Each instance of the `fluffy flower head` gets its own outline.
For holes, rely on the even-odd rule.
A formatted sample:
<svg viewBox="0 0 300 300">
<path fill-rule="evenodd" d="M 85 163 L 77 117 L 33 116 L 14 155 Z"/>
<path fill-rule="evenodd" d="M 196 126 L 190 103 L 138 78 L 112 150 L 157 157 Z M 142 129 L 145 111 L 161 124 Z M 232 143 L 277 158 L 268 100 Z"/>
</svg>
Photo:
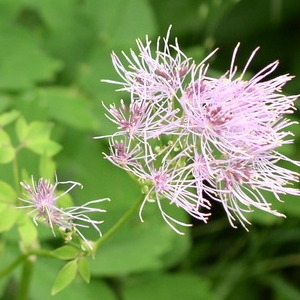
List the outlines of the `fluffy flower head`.
<svg viewBox="0 0 300 300">
<path fill-rule="evenodd" d="M 56 231 L 67 233 L 75 233 L 80 236 L 90 248 L 92 247 L 90 242 L 86 240 L 86 239 L 80 231 L 79 228 L 89 228 L 91 225 L 101 236 L 101 232 L 98 226 L 103 221 L 93 220 L 86 214 L 93 213 L 106 212 L 98 208 L 91 207 L 89 206 L 109 199 L 102 199 L 90 201 L 81 206 L 62 208 L 58 206 L 57 201 L 59 198 L 66 194 L 76 186 L 83 187 L 80 183 L 72 181 L 58 182 L 56 177 L 56 181 L 53 185 L 49 179 L 40 178 L 38 181 L 34 181 L 33 176 L 31 185 L 25 182 L 20 183 L 23 188 L 26 192 L 25 193 L 26 199 L 19 199 L 28 204 L 18 208 L 29 208 L 33 209 L 28 213 L 33 215 L 33 220 L 36 225 L 38 225 L 37 221 L 40 221 L 50 227 L 54 235 Z M 58 184 L 67 184 L 71 185 L 66 191 L 59 195 L 56 195 Z"/>
<path fill-rule="evenodd" d="M 214 51 L 197 65 L 181 51 L 177 40 L 170 44 L 170 29 L 164 39 L 158 38 L 154 53 L 151 49 L 151 42 L 147 36 L 145 44 L 137 40 L 138 54 L 131 50 L 130 55 L 122 53 L 125 63 L 114 52 L 112 56 L 113 65 L 123 81 L 106 81 L 121 86 L 120 90 L 129 92 L 131 102 L 128 106 L 122 101 L 119 109 L 114 105 L 109 106 L 107 117 L 118 126 L 116 132 L 109 136 L 111 153 L 105 157 L 119 167 L 134 175 L 142 187 L 145 197 L 140 213 L 147 202 L 156 203 L 165 221 L 175 230 L 174 224 L 186 225 L 165 213 L 162 203 L 168 203 L 184 210 L 190 215 L 206 223 L 210 214 L 204 211 L 211 208 L 210 203 L 214 201 L 221 203 L 232 227 L 238 219 L 243 226 L 248 222 L 246 215 L 256 208 L 280 216 L 284 216 L 272 209 L 268 199 L 272 196 L 279 201 L 282 194 L 300 195 L 299 190 L 292 185 L 299 182 L 298 172 L 278 166 L 280 162 L 285 161 L 299 168 L 300 163 L 279 153 L 278 148 L 283 145 L 293 143 L 292 133 L 285 129 L 296 122 L 286 119 L 286 115 L 295 112 L 294 103 L 298 95 L 287 96 L 282 93 L 282 87 L 293 77 L 288 74 L 269 79 L 272 73 L 278 65 L 277 61 L 269 64 L 251 78 L 245 75 L 258 49 L 253 51 L 244 68 L 238 73 L 236 62 L 239 43 L 234 50 L 229 69 L 226 73 L 219 77 L 208 76 L 209 67 L 205 62 L 216 52 Z"/>
</svg>

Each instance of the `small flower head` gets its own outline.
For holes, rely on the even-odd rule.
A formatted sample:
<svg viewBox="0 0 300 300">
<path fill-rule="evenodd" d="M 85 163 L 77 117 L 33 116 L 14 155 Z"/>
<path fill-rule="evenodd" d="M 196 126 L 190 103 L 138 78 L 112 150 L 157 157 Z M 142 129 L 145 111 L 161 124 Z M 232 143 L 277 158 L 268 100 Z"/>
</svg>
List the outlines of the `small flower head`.
<svg viewBox="0 0 300 300">
<path fill-rule="evenodd" d="M 112 61 L 115 68 L 118 73 L 123 80 L 123 82 L 111 81 L 106 80 L 106 82 L 117 84 L 121 86 L 120 90 L 127 91 L 136 99 L 146 99 L 152 101 L 159 101 L 163 98 L 168 98 L 174 96 L 184 80 L 189 73 L 194 64 L 191 59 L 186 56 L 180 49 L 176 40 L 174 45 L 169 45 L 170 32 L 171 26 L 165 38 L 158 38 L 154 53 L 152 53 L 152 43 L 147 36 L 144 44 L 141 40 L 137 40 L 137 44 L 139 53 L 137 54 L 132 50 L 129 55 L 122 53 L 126 62 L 126 65 L 114 52 L 112 55 Z"/>
<path fill-rule="evenodd" d="M 282 85 L 282 78 L 276 82 L 273 80 L 268 85 L 268 90 L 264 89 L 265 84 L 256 83 L 255 87 L 250 87 L 254 84 L 251 81 L 247 82 L 240 79 L 232 81 L 223 77 L 216 79 L 205 80 L 205 87 L 201 92 L 188 90 L 188 92 L 181 100 L 181 104 L 184 110 L 186 117 L 184 125 L 187 130 L 193 135 L 206 142 L 203 151 L 209 157 L 214 149 L 222 153 L 229 153 L 236 156 L 244 155 L 249 157 L 261 153 L 272 150 L 280 146 L 284 143 L 283 138 L 290 134 L 281 131 L 292 123 L 283 118 L 283 115 L 293 110 L 293 101 L 297 98 L 293 97 L 284 97 L 276 92 L 278 85 Z M 285 100 L 285 107 L 282 106 L 283 97 Z M 287 75 L 285 81 L 290 80 Z"/>
<path fill-rule="evenodd" d="M 145 191 L 145 199 L 140 209 L 140 217 L 143 221 L 142 212 L 144 205 L 148 202 L 154 202 L 157 204 L 163 218 L 177 233 L 182 233 L 173 225 L 176 224 L 183 226 L 189 226 L 191 225 L 176 220 L 165 212 L 164 207 L 167 203 L 174 205 L 184 210 L 193 217 L 206 223 L 210 213 L 204 212 L 203 209 L 207 210 L 210 209 L 210 204 L 207 200 L 200 201 L 196 191 L 195 182 L 191 175 L 191 169 L 186 167 L 184 162 L 181 160 L 186 158 L 181 153 L 173 157 L 173 159 L 167 160 L 168 156 L 168 151 L 165 156 L 164 153 L 159 167 L 155 165 L 158 163 L 147 158 L 144 164 L 138 165 L 131 169 L 131 172 L 139 178 L 139 180 Z M 155 159 L 159 159 L 158 155 Z"/>
<path fill-rule="evenodd" d="M 24 206 L 19 206 L 19 208 L 29 208 L 33 209 L 28 213 L 33 215 L 33 221 L 37 226 L 39 221 L 50 227 L 54 235 L 56 231 L 67 233 L 75 233 L 81 237 L 91 248 L 91 244 L 82 234 L 78 228 L 89 228 L 91 225 L 101 236 L 101 232 L 97 225 L 101 224 L 104 221 L 93 220 L 86 214 L 93 213 L 106 212 L 98 208 L 90 207 L 90 205 L 101 202 L 109 199 L 101 199 L 88 202 L 81 206 L 62 208 L 58 206 L 57 201 L 59 198 L 66 194 L 76 186 L 83 187 L 80 183 L 72 181 L 60 182 L 56 181 L 53 185 L 49 179 L 40 178 L 37 182 L 32 178 L 32 183 L 30 184 L 23 182 L 20 183 L 26 192 L 25 195 L 27 199 L 19 199 L 28 204 Z M 56 195 L 58 184 L 67 184 L 71 185 L 66 191 L 59 195 Z M 68 234 L 68 238 L 70 239 L 70 234 Z"/>
<path fill-rule="evenodd" d="M 173 133 L 178 126 L 178 121 L 176 116 L 178 112 L 178 109 L 173 109 L 168 101 L 152 102 L 141 99 L 141 101 L 134 100 L 127 106 L 122 99 L 119 108 L 113 104 L 108 108 L 104 106 L 108 112 L 107 117 L 109 119 L 118 126 L 119 132 L 115 135 L 125 135 L 132 139 L 139 139 L 143 142 L 145 139 L 156 138 L 163 134 Z"/>
</svg>

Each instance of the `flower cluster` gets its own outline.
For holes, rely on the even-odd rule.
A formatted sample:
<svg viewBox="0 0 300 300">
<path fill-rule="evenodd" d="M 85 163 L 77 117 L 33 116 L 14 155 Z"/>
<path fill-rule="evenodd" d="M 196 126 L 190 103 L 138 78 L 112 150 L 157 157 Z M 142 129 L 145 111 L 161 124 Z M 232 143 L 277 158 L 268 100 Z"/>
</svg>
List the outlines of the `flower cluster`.
<svg viewBox="0 0 300 300">
<path fill-rule="evenodd" d="M 54 185 L 48 179 L 40 178 L 36 183 L 32 177 L 32 183 L 31 185 L 25 182 L 20 183 L 25 190 L 27 199 L 20 199 L 28 204 L 24 206 L 19 206 L 19 208 L 29 208 L 33 209 L 28 213 L 33 215 L 33 220 L 36 225 L 38 225 L 37 221 L 40 221 L 50 227 L 55 237 L 55 231 L 58 231 L 63 234 L 67 234 L 69 240 L 75 232 L 92 250 L 92 245 L 83 235 L 78 228 L 89 228 L 91 225 L 101 236 L 101 232 L 97 225 L 101 224 L 104 221 L 92 220 L 86 213 L 93 213 L 106 212 L 98 208 L 90 207 L 90 205 L 104 201 L 109 199 L 100 199 L 87 202 L 81 206 L 67 207 L 66 208 L 58 206 L 57 201 L 59 198 L 66 194 L 76 186 L 83 187 L 80 183 L 72 181 L 60 182 L 56 181 Z M 71 185 L 66 191 L 59 195 L 56 195 L 58 184 L 69 184 Z"/>
<path fill-rule="evenodd" d="M 292 187 L 293 182 L 298 182 L 298 174 L 278 165 L 278 161 L 286 161 L 300 167 L 299 162 L 294 161 L 279 153 L 276 149 L 282 145 L 292 143 L 292 133 L 284 129 L 294 123 L 283 116 L 294 112 L 294 102 L 298 96 L 286 96 L 281 93 L 281 89 L 293 76 L 283 75 L 270 80 L 266 78 L 277 68 L 277 61 L 268 65 L 254 76 L 246 81 L 245 74 L 257 50 L 253 52 L 242 71 L 238 74 L 235 61 L 239 45 L 235 47 L 229 71 L 219 78 L 207 76 L 208 66 L 205 62 L 213 55 L 215 51 L 197 65 L 181 51 L 176 39 L 174 45 L 169 43 L 170 29 L 164 39 L 158 38 L 155 53 L 152 52 L 151 42 L 147 36 L 145 44 L 137 40 L 138 54 L 133 51 L 128 55 L 123 53 L 126 64 L 113 52 L 112 62 L 122 81 L 105 80 L 106 82 L 120 85 L 119 90 L 129 92 L 130 102 L 122 100 L 119 106 L 114 105 L 105 106 L 108 118 L 118 126 L 117 132 L 109 136 L 110 154 L 104 154 L 107 160 L 137 177 L 146 198 L 140 209 L 140 216 L 146 202 L 156 202 L 164 219 L 175 231 L 179 232 L 174 224 L 187 225 L 169 216 L 164 210 L 165 203 L 174 204 L 199 220 L 207 222 L 212 201 L 216 201 L 222 204 L 232 227 L 238 219 L 244 227 L 249 223 L 245 215 L 256 208 L 280 216 L 284 216 L 272 209 L 265 196 L 272 194 L 280 201 L 280 194 L 300 195 L 299 190 Z"/>
</svg>

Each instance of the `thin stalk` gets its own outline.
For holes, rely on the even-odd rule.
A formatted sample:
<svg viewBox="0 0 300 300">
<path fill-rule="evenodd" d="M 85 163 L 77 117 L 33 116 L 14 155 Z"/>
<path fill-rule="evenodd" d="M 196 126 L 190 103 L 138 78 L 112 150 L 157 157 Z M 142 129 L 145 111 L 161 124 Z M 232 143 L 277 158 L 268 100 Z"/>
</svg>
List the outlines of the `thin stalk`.
<svg viewBox="0 0 300 300">
<path fill-rule="evenodd" d="M 18 257 L 11 263 L 3 269 L 1 270 L 0 271 L 0 279 L 3 277 L 7 276 L 10 273 L 18 266 L 26 260 L 32 255 L 47 257 L 54 257 L 49 251 L 41 250 L 32 250 L 31 252 L 30 250 L 27 254 L 23 254 Z"/>
<path fill-rule="evenodd" d="M 0 271 L 0 280 L 3 276 L 4 277 L 14 270 L 17 266 L 23 262 L 27 257 L 27 255 L 21 255 L 10 264 L 6 267 Z"/>
<path fill-rule="evenodd" d="M 103 237 L 97 240 L 94 245 L 94 251 L 96 252 L 98 248 L 114 235 L 130 218 L 133 214 L 134 213 L 137 211 L 141 204 L 144 199 L 144 195 L 142 195 L 134 204 L 132 207 L 130 207 L 118 221 L 107 233 L 103 235 Z"/>
<path fill-rule="evenodd" d="M 18 292 L 17 300 L 28 300 L 29 298 L 30 284 L 32 276 L 33 270 L 34 260 L 29 256 L 28 255 L 24 263 L 23 262 L 23 266 L 21 278 L 20 285 Z"/>
</svg>

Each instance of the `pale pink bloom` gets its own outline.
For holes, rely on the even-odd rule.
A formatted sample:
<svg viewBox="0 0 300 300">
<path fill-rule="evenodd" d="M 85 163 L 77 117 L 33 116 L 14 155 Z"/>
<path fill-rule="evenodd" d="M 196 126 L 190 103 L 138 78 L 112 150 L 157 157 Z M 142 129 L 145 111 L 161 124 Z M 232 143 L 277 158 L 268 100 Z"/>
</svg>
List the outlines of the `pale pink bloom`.
<svg viewBox="0 0 300 300">
<path fill-rule="evenodd" d="M 245 214 L 252 212 L 256 208 L 267 212 L 277 216 L 285 216 L 272 208 L 269 199 L 270 193 L 274 195 L 276 199 L 280 201 L 280 195 L 285 194 L 300 195 L 299 189 L 291 187 L 289 183 L 298 181 L 298 173 L 278 166 L 276 165 L 279 155 L 271 155 L 254 159 L 238 159 L 232 158 L 212 160 L 208 162 L 202 155 L 195 153 L 194 163 L 192 164 L 193 172 L 196 182 L 197 189 L 200 199 L 205 198 L 222 203 L 225 211 L 232 226 L 235 227 L 236 217 L 246 229 L 245 223 L 249 223 Z M 261 191 L 267 191 L 267 194 Z"/>
<path fill-rule="evenodd" d="M 216 52 L 212 52 L 198 66 L 180 50 L 177 40 L 174 45 L 169 44 L 170 28 L 165 39 L 157 39 L 156 50 L 153 54 L 148 36 L 144 44 L 138 39 L 138 55 L 132 49 L 129 55 L 123 53 L 128 68 L 116 54 L 112 54 L 114 67 L 123 81 L 106 81 L 121 86 L 120 90 L 130 92 L 130 104 L 126 105 L 122 100 L 119 107 L 112 105 L 106 108 L 108 112 L 107 117 L 118 126 L 118 130 L 109 136 L 111 153 L 105 157 L 113 163 L 136 176 L 145 194 L 145 199 L 140 211 L 140 217 L 145 203 L 153 201 L 157 204 L 165 221 L 178 232 L 174 224 L 187 225 L 166 214 L 162 204 L 170 203 L 178 206 L 194 217 L 206 222 L 209 215 L 202 210 L 209 209 L 211 200 L 222 203 L 232 227 L 238 219 L 244 227 L 248 222 L 245 215 L 256 208 L 279 216 L 283 215 L 272 209 L 264 193 L 273 194 L 279 201 L 282 194 L 299 195 L 299 190 L 291 186 L 299 181 L 298 173 L 278 166 L 279 161 L 286 161 L 299 167 L 300 163 L 279 154 L 277 150 L 281 145 L 293 143 L 292 133 L 285 129 L 295 123 L 284 116 L 295 112 L 294 103 L 299 95 L 285 96 L 280 89 L 293 77 L 288 75 L 284 75 L 268 79 L 278 65 L 277 61 L 268 65 L 248 80 L 245 75 L 258 49 L 253 52 L 239 75 L 235 64 L 239 44 L 234 50 L 229 71 L 219 78 L 207 76 L 209 66 L 204 63 Z"/>
<path fill-rule="evenodd" d="M 32 183 L 21 182 L 20 184 L 26 191 L 25 195 L 28 199 L 19 199 L 28 204 L 24 206 L 19 206 L 19 208 L 29 208 L 33 209 L 28 213 L 33 215 L 33 221 L 37 226 L 39 221 L 49 226 L 55 237 L 55 231 L 58 230 L 65 232 L 76 232 L 86 243 L 90 248 L 92 247 L 80 231 L 79 228 L 89 228 L 91 225 L 101 236 L 101 232 L 98 225 L 104 222 L 103 221 L 93 220 L 86 214 L 93 213 L 106 212 L 98 208 L 90 207 L 91 204 L 95 204 L 110 199 L 100 199 L 87 202 L 81 206 L 67 207 L 58 207 L 57 200 L 61 197 L 66 194 L 76 186 L 83 187 L 80 183 L 72 181 L 60 182 L 56 181 L 53 185 L 49 179 L 40 178 L 36 183 L 32 177 Z M 71 185 L 66 191 L 56 196 L 57 188 L 58 184 L 67 184 Z"/>
<path fill-rule="evenodd" d="M 163 100 L 155 104 L 143 100 L 137 101 L 132 99 L 131 103 L 127 106 L 122 99 L 118 108 L 115 104 L 111 104 L 109 108 L 104 105 L 109 114 L 106 114 L 107 118 L 117 125 L 119 130 L 115 135 L 126 135 L 131 138 L 135 138 L 141 141 L 145 141 L 145 139 L 156 138 L 163 134 L 171 134 L 178 129 L 178 119 L 176 115 L 178 113 L 178 109 L 173 109 L 167 102 Z"/>
<path fill-rule="evenodd" d="M 295 123 L 285 119 L 282 115 L 294 112 L 294 102 L 298 96 L 292 96 L 288 97 L 279 93 L 281 86 L 293 77 L 285 75 L 265 82 L 260 82 L 263 78 L 271 73 L 277 65 L 277 63 L 272 63 L 248 81 L 242 79 L 245 71 L 236 79 L 233 78 L 236 71 L 232 70 L 220 78 L 212 78 L 208 77 L 203 73 L 202 69 L 193 74 L 194 79 L 180 100 L 185 116 L 184 128 L 194 135 L 198 136 L 202 143 L 202 150 L 204 155 L 214 157 L 216 152 L 223 153 L 230 153 L 230 155 L 238 157 L 242 156 L 249 157 L 260 152 L 270 151 L 290 141 L 285 141 L 282 139 L 291 134 L 287 132 L 281 130 Z M 233 58 L 233 63 L 237 49 L 236 47 Z"/>
<path fill-rule="evenodd" d="M 136 165 L 139 164 L 139 160 L 144 158 L 143 150 L 139 144 L 131 143 L 130 142 L 131 140 L 125 137 L 125 139 L 123 140 L 117 140 L 113 137 L 109 139 L 110 150 L 110 154 L 108 155 L 104 153 L 104 157 L 112 163 L 117 166 L 126 170 L 129 170 L 130 166 Z M 133 144 L 133 148 L 131 148 L 132 144 Z"/>
<path fill-rule="evenodd" d="M 112 55 L 112 62 L 117 72 L 123 80 L 122 82 L 108 80 L 104 80 L 107 82 L 121 85 L 120 90 L 129 92 L 135 99 L 146 99 L 152 101 L 156 101 L 162 98 L 172 98 L 181 87 L 186 76 L 190 71 L 194 64 L 180 49 L 176 39 L 174 46 L 169 44 L 170 32 L 171 27 L 170 27 L 165 38 L 158 38 L 157 41 L 154 54 L 152 51 L 151 42 L 147 35 L 145 43 L 137 39 L 138 53 L 137 55 L 132 49 L 130 52 L 130 56 L 123 52 L 122 53 L 123 57 L 125 58 L 126 66 L 114 52 Z"/>
<path fill-rule="evenodd" d="M 202 211 L 210 209 L 210 204 L 208 200 L 202 199 L 200 202 L 196 190 L 195 181 L 191 173 L 191 168 L 185 165 L 184 161 L 186 157 L 180 153 L 171 159 L 168 159 L 169 150 L 161 157 L 157 156 L 154 160 L 145 160 L 144 163 L 141 163 L 130 168 L 130 170 L 138 179 L 146 195 L 143 203 L 140 209 L 140 217 L 142 221 L 142 211 L 146 203 L 152 202 L 156 203 L 164 219 L 177 233 L 181 233 L 174 225 L 173 223 L 184 226 L 189 226 L 191 225 L 179 221 L 167 214 L 164 210 L 164 205 L 170 204 L 178 207 L 186 211 L 190 215 L 206 223 L 210 214 Z M 157 160 L 160 161 L 159 166 L 157 166 Z"/>
</svg>

